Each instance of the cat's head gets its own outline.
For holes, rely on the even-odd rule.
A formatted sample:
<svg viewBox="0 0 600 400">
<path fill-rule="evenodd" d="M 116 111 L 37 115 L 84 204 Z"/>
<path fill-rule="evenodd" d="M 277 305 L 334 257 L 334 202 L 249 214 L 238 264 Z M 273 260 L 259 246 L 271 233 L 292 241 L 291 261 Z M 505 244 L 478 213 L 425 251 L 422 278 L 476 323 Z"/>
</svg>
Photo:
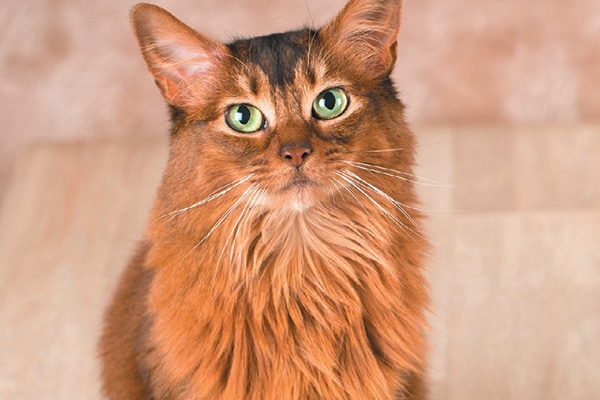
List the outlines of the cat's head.
<svg viewBox="0 0 600 400">
<path fill-rule="evenodd" d="M 238 200 L 238 207 L 252 206 L 303 213 L 318 204 L 360 203 L 363 209 L 372 208 L 377 214 L 386 213 L 397 214 L 397 204 L 411 202 L 410 176 L 413 159 L 413 138 L 403 119 L 403 109 L 389 78 L 396 59 L 396 39 L 400 24 L 401 0 L 351 0 L 332 22 L 318 30 L 307 29 L 236 41 L 223 45 L 196 32 L 159 7 L 145 4 L 137 5 L 132 12 L 132 23 L 148 67 L 171 108 L 173 121 L 170 159 L 163 182 L 162 197 L 164 212 L 181 210 L 235 194 L 220 213 L 225 213 Z"/>
</svg>

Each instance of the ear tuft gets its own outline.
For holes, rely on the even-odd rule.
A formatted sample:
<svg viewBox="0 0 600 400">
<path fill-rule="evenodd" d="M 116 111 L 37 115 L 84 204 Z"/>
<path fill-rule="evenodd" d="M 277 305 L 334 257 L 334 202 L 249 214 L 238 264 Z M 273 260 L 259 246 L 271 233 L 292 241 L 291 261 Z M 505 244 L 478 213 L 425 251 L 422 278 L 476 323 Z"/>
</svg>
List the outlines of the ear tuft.
<svg viewBox="0 0 600 400">
<path fill-rule="evenodd" d="M 179 108 L 186 108 L 194 105 L 203 90 L 210 90 L 211 86 L 215 84 L 218 73 L 227 54 L 227 48 L 223 45 L 213 41 L 201 35 L 180 21 L 164 9 L 154 5 L 141 3 L 135 6 L 131 13 L 131 22 L 143 56 L 150 71 L 154 76 L 157 83 L 168 103 Z"/>
<path fill-rule="evenodd" d="M 340 49 L 365 71 L 370 74 L 380 76 L 390 74 L 396 60 L 396 52 L 397 36 L 400 29 L 402 4 L 402 0 L 350 0 L 339 14 L 327 25 L 321 29 L 320 34 L 323 39 L 333 47 Z"/>
</svg>

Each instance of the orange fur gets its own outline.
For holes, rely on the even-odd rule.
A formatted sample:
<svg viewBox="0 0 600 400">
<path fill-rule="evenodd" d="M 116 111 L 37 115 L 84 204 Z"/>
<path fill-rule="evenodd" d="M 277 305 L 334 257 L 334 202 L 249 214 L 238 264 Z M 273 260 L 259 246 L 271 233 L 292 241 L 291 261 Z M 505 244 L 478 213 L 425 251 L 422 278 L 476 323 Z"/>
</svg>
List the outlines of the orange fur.
<svg viewBox="0 0 600 400">
<path fill-rule="evenodd" d="M 143 4 L 133 9 L 133 22 L 143 54 L 173 112 L 171 153 L 141 249 L 124 274 L 116 296 L 107 312 L 102 345 L 104 392 L 109 399 L 268 399 L 424 399 L 423 376 L 425 349 L 424 333 L 427 292 L 422 270 L 426 242 L 421 231 L 413 186 L 414 138 L 403 119 L 403 109 L 388 79 L 395 59 L 395 39 L 399 26 L 400 1 L 351 0 L 338 17 L 321 31 L 306 30 L 223 45 L 204 38 L 158 7 Z M 223 120 L 224 110 L 236 103 L 251 104 L 261 110 L 268 122 L 261 130 L 250 134 L 235 133 Z M 351 99 L 348 108 L 339 118 L 317 121 L 309 110 L 314 98 L 329 87 L 342 87 Z M 299 165 L 290 163 L 282 154 L 290 145 L 310 149 Z M 274 43 L 287 59 L 263 49 Z"/>
</svg>

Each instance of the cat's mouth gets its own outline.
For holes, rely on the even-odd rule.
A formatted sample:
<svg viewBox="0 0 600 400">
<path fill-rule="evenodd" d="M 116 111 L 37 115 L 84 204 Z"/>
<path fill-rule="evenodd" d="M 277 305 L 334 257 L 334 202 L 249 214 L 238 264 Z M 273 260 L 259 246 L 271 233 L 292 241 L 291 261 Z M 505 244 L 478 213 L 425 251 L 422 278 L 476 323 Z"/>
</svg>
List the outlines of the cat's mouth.
<svg viewBox="0 0 600 400">
<path fill-rule="evenodd" d="M 316 187 L 319 186 L 317 182 L 308 178 L 304 176 L 300 176 L 293 178 L 288 184 L 284 186 L 282 190 L 285 191 L 292 189 L 304 189 L 312 187 Z"/>
</svg>

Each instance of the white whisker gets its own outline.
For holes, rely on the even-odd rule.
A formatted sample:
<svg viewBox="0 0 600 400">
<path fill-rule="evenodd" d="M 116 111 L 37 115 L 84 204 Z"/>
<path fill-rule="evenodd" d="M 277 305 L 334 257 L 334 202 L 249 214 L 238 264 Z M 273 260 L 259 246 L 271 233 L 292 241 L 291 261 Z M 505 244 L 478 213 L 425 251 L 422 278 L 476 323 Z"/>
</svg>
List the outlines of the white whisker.
<svg viewBox="0 0 600 400">
<path fill-rule="evenodd" d="M 395 148 L 393 149 L 372 150 L 364 150 L 360 151 L 350 152 L 350 154 L 354 154 L 361 153 L 359 154 L 370 153 L 381 153 L 390 152 L 403 151 L 406 149 L 402 148 Z"/>
<path fill-rule="evenodd" d="M 206 235 L 196 246 L 196 247 L 204 243 L 210 236 L 229 216 L 253 190 L 256 184 L 250 185 L 238 199 L 220 218 L 213 226 Z"/>
<path fill-rule="evenodd" d="M 367 210 L 362 201 L 361 202 L 358 198 L 347 185 L 344 184 L 334 177 L 333 179 L 335 182 L 349 193 L 363 209 L 367 214 L 371 213 Z M 348 179 L 343 179 L 347 182 L 352 186 L 354 187 L 356 185 L 352 182 L 347 180 Z M 337 176 L 341 176 L 340 173 L 336 172 Z"/>
<path fill-rule="evenodd" d="M 395 206 L 410 222 L 420 233 L 424 233 L 421 230 L 418 225 L 406 210 L 404 205 L 398 201 L 394 199 L 382 190 L 363 179 L 358 176 L 350 171 L 345 171 L 349 174 L 354 178 L 387 200 Z"/>
<path fill-rule="evenodd" d="M 266 189 L 261 189 L 258 186 L 253 192 L 246 203 L 236 223 L 235 230 L 236 233 L 239 233 L 241 228 L 245 226 L 251 218 L 255 211 L 257 206 L 261 202 L 257 202 L 257 198 L 263 198 Z M 233 229 L 230 235 L 233 239 L 231 247 L 230 262 L 232 262 L 234 257 L 234 249 L 236 248 L 235 244 L 239 235 L 234 235 L 234 231 Z"/>
<path fill-rule="evenodd" d="M 448 185 L 444 185 L 434 181 L 406 172 L 371 164 L 359 162 L 351 161 L 343 161 L 346 163 L 360 169 L 370 172 L 374 173 L 388 176 L 402 180 L 419 185 L 423 186 L 438 187 L 448 187 Z"/>
<path fill-rule="evenodd" d="M 206 242 L 211 235 L 229 216 L 254 189 L 257 185 L 253 183 L 246 189 L 238 199 L 219 219 L 213 226 L 205 236 L 194 246 L 190 250 L 183 258 L 185 259 L 187 257 L 195 250 L 204 243 Z"/>
<path fill-rule="evenodd" d="M 229 260 L 230 264 L 234 266 L 234 261 L 237 237 L 237 235 L 244 225 L 245 226 L 254 214 L 253 210 L 255 210 L 257 206 L 261 204 L 267 190 L 260 188 L 260 185 L 256 185 L 249 190 L 248 200 L 244 206 L 238 218 L 234 224 L 228 237 L 224 244 L 215 267 L 214 274 L 215 279 L 222 259 L 227 248 L 229 247 L 230 251 Z"/>
<path fill-rule="evenodd" d="M 349 171 L 343 171 L 335 173 L 357 190 L 370 201 L 385 215 L 389 218 L 402 229 L 406 231 L 412 231 L 407 225 L 403 223 L 394 216 L 390 211 L 386 209 L 377 201 L 364 190 L 361 186 L 359 181 L 357 181 L 351 176 Z"/>
<path fill-rule="evenodd" d="M 410 232 L 422 238 L 426 238 L 426 235 L 406 210 L 406 206 L 391 197 L 380 189 L 351 172 L 347 170 L 343 170 L 343 171 L 335 173 L 364 196 L 380 210 L 385 215 L 393 221 L 397 225 L 406 232 Z M 366 191 L 372 191 L 392 204 L 414 227 L 416 231 L 401 221 L 388 210 L 384 207 L 373 197 Z M 352 196 L 356 199 L 356 196 Z"/>
<path fill-rule="evenodd" d="M 209 196 L 202 200 L 190 206 L 174 211 L 164 214 L 159 218 L 169 217 L 173 218 L 185 212 L 207 203 L 220 197 L 224 195 L 236 187 L 247 181 L 253 177 L 253 174 L 249 174 L 249 175 L 243 178 L 233 182 L 227 184 L 223 186 L 219 189 L 210 194 Z"/>
</svg>

